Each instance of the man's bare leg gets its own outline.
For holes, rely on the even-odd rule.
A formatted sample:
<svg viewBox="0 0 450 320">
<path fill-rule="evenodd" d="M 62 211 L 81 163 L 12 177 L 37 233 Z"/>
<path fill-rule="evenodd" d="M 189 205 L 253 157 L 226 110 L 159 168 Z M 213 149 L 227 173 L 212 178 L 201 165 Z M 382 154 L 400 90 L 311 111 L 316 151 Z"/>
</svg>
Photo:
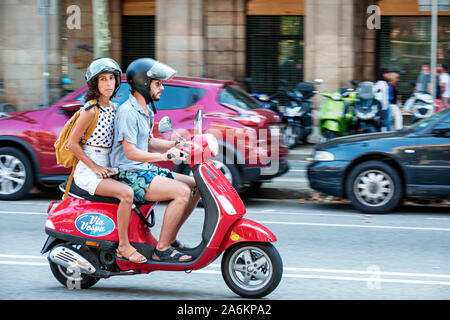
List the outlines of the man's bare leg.
<svg viewBox="0 0 450 320">
<path fill-rule="evenodd" d="M 145 194 L 144 199 L 148 201 L 170 201 L 169 205 L 166 208 L 164 215 L 163 222 L 158 243 L 156 249 L 160 251 L 164 251 L 171 247 L 170 246 L 172 239 L 176 238 L 177 229 L 183 219 L 186 208 L 189 203 L 191 190 L 187 184 L 166 177 L 156 176 L 151 183 Z M 189 261 L 192 257 L 184 254 L 179 260 L 180 262 L 185 261 Z M 176 250 L 171 254 L 173 255 L 179 252 Z"/>
<path fill-rule="evenodd" d="M 181 227 L 196 207 L 200 198 L 200 194 L 198 190 L 197 189 L 195 193 L 193 196 L 192 192 L 196 186 L 196 183 L 193 177 L 181 174 L 176 174 L 175 179 L 176 180 L 183 183 L 187 184 L 191 190 L 188 205 L 187 205 L 182 218 L 176 227 L 175 232 L 175 236 L 171 241 L 170 243 L 172 243 L 176 240 L 176 236 L 178 233 Z"/>
</svg>

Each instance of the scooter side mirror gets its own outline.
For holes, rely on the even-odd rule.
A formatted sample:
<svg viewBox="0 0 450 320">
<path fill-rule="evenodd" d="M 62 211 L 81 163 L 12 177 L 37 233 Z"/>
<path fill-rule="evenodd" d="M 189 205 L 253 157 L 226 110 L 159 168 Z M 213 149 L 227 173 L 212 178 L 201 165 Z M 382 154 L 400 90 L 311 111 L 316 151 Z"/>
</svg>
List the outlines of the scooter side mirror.
<svg viewBox="0 0 450 320">
<path fill-rule="evenodd" d="M 196 116 L 194 123 L 194 134 L 202 134 L 202 128 L 203 114 L 201 109 L 199 109 Z"/>
<path fill-rule="evenodd" d="M 158 125 L 158 129 L 159 133 L 163 134 L 167 132 L 172 130 L 173 129 L 172 125 L 171 120 L 168 116 L 164 116 L 160 121 Z"/>
</svg>

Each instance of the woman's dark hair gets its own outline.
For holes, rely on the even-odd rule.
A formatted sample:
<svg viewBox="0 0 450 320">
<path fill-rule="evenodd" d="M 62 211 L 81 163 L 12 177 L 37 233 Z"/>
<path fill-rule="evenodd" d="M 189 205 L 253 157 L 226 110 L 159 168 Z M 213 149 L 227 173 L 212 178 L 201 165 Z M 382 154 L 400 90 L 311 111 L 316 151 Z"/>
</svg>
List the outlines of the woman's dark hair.
<svg viewBox="0 0 450 320">
<path fill-rule="evenodd" d="M 88 89 L 84 97 L 85 102 L 95 99 L 99 98 L 100 94 L 98 90 L 98 76 L 88 83 Z"/>
</svg>

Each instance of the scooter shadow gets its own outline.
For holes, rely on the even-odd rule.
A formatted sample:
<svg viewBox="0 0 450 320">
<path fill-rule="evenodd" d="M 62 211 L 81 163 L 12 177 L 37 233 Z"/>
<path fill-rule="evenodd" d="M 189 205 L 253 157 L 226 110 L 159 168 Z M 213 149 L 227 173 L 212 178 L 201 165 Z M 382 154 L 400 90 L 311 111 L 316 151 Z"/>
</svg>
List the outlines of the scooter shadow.
<svg viewBox="0 0 450 320">
<path fill-rule="evenodd" d="M 114 297 L 110 295 L 129 295 L 131 299 L 136 299 L 137 295 L 141 299 L 168 299 L 172 300 L 181 299 L 206 299 L 211 300 L 215 299 L 219 300 L 237 299 L 241 298 L 232 294 L 216 295 L 212 295 L 210 291 L 206 290 L 183 290 L 181 285 L 179 289 L 174 290 L 172 289 L 161 289 L 151 288 L 147 289 L 139 288 L 123 288 L 99 286 L 88 289 L 89 291 L 95 294 L 107 294 L 109 298 Z M 123 297 L 118 297 L 118 299 L 123 299 Z"/>
</svg>

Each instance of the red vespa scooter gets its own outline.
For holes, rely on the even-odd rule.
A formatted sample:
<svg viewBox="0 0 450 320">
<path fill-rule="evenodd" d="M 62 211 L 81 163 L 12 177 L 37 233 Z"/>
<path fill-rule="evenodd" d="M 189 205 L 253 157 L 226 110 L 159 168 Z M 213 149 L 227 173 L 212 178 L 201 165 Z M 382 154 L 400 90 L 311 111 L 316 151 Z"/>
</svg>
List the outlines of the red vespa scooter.
<svg viewBox="0 0 450 320">
<path fill-rule="evenodd" d="M 242 217 L 247 213 L 243 202 L 233 187 L 220 170 L 215 167 L 212 160 L 207 159 L 217 154 L 218 144 L 213 135 L 201 133 L 202 115 L 200 110 L 194 123 L 196 132 L 190 143 L 185 143 L 183 150 L 187 157 L 204 204 L 205 214 L 201 243 L 194 248 L 182 248 L 183 252 L 193 257 L 192 261 L 172 263 L 156 261 L 151 259 L 157 241 L 152 234 L 150 228 L 154 225 L 153 202 L 138 206 L 133 205 L 134 214 L 130 214 L 129 231 L 130 243 L 148 259 L 144 264 L 133 263 L 128 260 L 119 258 L 114 253 L 118 245 L 117 214 L 118 199 L 90 195 L 73 182 L 68 197 L 64 200 L 51 203 L 48 209 L 49 215 L 45 225 L 45 231 L 48 237 L 41 253 L 49 252 L 48 257 L 51 270 L 58 281 L 69 288 L 85 289 L 91 287 L 102 278 L 123 275 L 145 274 L 158 270 L 190 272 L 207 266 L 223 253 L 221 268 L 223 277 L 230 289 L 242 297 L 259 298 L 271 293 L 278 285 L 281 279 L 283 267 L 280 255 L 271 242 L 276 242 L 276 238 L 266 227 Z M 164 117 L 159 124 L 158 130 L 162 133 L 173 130 L 169 117 Z"/>
</svg>

